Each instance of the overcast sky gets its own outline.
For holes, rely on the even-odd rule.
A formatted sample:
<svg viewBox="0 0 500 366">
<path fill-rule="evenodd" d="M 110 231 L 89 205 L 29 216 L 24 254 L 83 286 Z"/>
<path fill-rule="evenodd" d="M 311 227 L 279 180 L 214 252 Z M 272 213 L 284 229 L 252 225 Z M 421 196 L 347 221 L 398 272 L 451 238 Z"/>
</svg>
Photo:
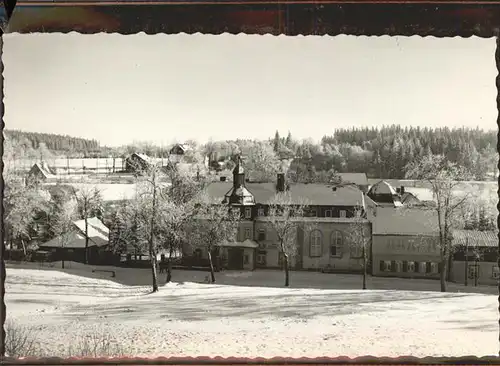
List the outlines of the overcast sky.
<svg viewBox="0 0 500 366">
<path fill-rule="evenodd" d="M 6 128 L 57 133 L 96 139 L 106 145 L 119 145 L 141 140 L 165 143 L 193 138 L 198 140 L 271 137 L 277 128 L 284 135 L 289 129 L 295 137 L 318 139 L 340 127 L 395 125 L 473 127 L 496 130 L 495 39 L 461 38 L 444 39 L 415 37 L 309 37 L 170 35 L 84 35 L 72 34 L 8 34 L 4 36 L 5 118 Z"/>
</svg>

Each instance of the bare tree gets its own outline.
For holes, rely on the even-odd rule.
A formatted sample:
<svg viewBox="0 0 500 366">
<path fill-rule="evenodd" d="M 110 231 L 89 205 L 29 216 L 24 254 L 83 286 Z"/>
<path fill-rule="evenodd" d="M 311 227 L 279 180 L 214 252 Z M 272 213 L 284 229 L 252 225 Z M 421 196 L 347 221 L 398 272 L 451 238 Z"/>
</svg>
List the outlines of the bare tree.
<svg viewBox="0 0 500 366">
<path fill-rule="evenodd" d="M 294 199 L 289 192 L 279 192 L 269 200 L 268 205 L 267 221 L 275 232 L 277 237 L 280 251 L 284 257 L 285 286 L 288 287 L 290 282 L 290 277 L 289 273 L 290 265 L 290 260 L 296 256 L 298 250 L 297 237 L 297 230 L 306 230 L 305 225 L 310 231 L 312 224 L 309 222 L 306 226 L 305 215 L 305 207 L 307 206 L 304 200 L 300 199 Z"/>
<path fill-rule="evenodd" d="M 446 282 L 448 267 L 448 262 L 453 250 L 452 241 L 452 229 L 458 225 L 457 222 L 463 221 L 460 217 L 461 212 L 461 208 L 471 196 L 471 191 L 464 188 L 464 181 L 469 179 L 470 175 L 465 169 L 457 165 L 446 160 L 445 156 L 439 155 L 427 155 L 421 159 L 407 165 L 406 170 L 406 178 L 422 180 L 430 184 L 436 203 L 434 209 L 437 215 L 437 222 L 439 229 L 440 267 L 439 265 L 441 291 L 446 293 Z"/>
<path fill-rule="evenodd" d="M 99 189 L 98 190 L 95 186 L 90 188 L 82 188 L 78 190 L 74 189 L 74 195 L 78 203 L 78 210 L 82 219 L 84 219 L 85 227 L 85 264 L 88 264 L 89 260 L 89 252 L 88 248 L 89 244 L 88 227 L 88 219 L 92 217 L 97 215 L 102 212 L 102 195 Z"/>
<path fill-rule="evenodd" d="M 194 247 L 206 250 L 208 255 L 211 277 L 211 282 L 215 284 L 215 275 L 212 255 L 215 249 L 221 245 L 224 241 L 234 241 L 241 215 L 239 209 L 232 209 L 230 206 L 213 201 L 204 196 L 196 205 L 196 213 L 191 225 L 191 242 Z"/>
<path fill-rule="evenodd" d="M 367 288 L 366 282 L 367 274 L 367 270 L 369 262 L 369 253 L 371 241 L 371 235 L 369 222 L 366 218 L 366 214 L 362 208 L 359 207 L 355 209 L 354 216 L 351 223 L 349 225 L 349 230 L 348 234 L 349 236 L 350 254 L 351 258 L 357 258 L 362 260 L 362 271 L 363 276 L 362 285 L 362 290 Z"/>
</svg>

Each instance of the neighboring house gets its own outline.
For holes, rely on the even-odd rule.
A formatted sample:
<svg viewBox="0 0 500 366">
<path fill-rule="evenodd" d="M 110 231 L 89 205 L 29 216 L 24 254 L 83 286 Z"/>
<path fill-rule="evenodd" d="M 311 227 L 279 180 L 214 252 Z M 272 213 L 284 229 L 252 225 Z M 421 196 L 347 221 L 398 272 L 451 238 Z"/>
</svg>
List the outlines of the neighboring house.
<svg viewBox="0 0 500 366">
<path fill-rule="evenodd" d="M 367 210 L 368 218 L 372 223 L 372 267 L 374 276 L 387 276 L 417 278 L 439 278 L 440 252 L 439 247 L 439 230 L 435 210 L 427 209 L 402 207 L 396 208 L 390 207 L 372 206 Z"/>
<path fill-rule="evenodd" d="M 127 157 L 125 163 L 125 168 L 126 172 L 131 172 L 136 173 L 141 171 L 142 170 L 146 170 L 152 163 L 152 161 L 150 157 L 144 154 L 138 153 L 134 153 Z"/>
<path fill-rule="evenodd" d="M 498 256 L 498 231 L 454 230 L 452 234 L 454 250 L 450 274 L 450 280 L 455 282 L 464 283 L 473 286 L 476 284 L 483 285 L 497 285 L 500 277 L 500 274 L 497 262 Z"/>
<path fill-rule="evenodd" d="M 30 170 L 29 170 L 27 179 L 29 180 L 31 179 L 36 180 L 41 182 L 56 181 L 57 177 L 51 170 L 46 162 L 41 162 L 43 163 L 35 163 Z"/>
<path fill-rule="evenodd" d="M 85 220 L 73 221 L 73 230 L 65 235 L 67 237 L 56 237 L 45 243 L 39 244 L 39 248 L 44 251 L 48 251 L 52 252 L 53 258 L 57 260 L 69 260 L 77 262 L 85 262 Z M 96 216 L 88 219 L 89 257 L 89 263 L 94 264 L 102 262 L 106 255 L 105 253 L 109 243 L 109 230 Z"/>
<path fill-rule="evenodd" d="M 365 193 L 368 191 L 369 185 L 368 179 L 366 174 L 364 173 L 338 173 L 337 175 L 341 178 L 341 182 L 346 183 L 351 183 L 356 185 L 361 191 Z"/>
<path fill-rule="evenodd" d="M 177 144 L 173 146 L 169 152 L 169 159 L 173 164 L 182 162 L 184 157 L 184 156 L 187 152 L 192 150 L 191 146 L 190 146 L 186 144 Z"/>
<path fill-rule="evenodd" d="M 288 184 L 283 173 L 278 174 L 276 183 L 246 183 L 245 172 L 240 159 L 233 171 L 233 182 L 214 182 L 208 185 L 206 191 L 209 196 L 220 199 L 221 203 L 241 208 L 242 217 L 235 242 L 221 245 L 227 254 L 229 268 L 235 269 L 254 268 L 281 268 L 283 261 L 283 255 L 280 251 L 276 235 L 269 223 L 268 213 L 269 207 L 268 202 L 278 192 L 288 191 L 293 199 L 298 202 L 307 201 L 306 217 L 296 219 L 300 221 L 296 236 L 298 255 L 291 259 L 291 264 L 294 268 L 317 270 L 327 266 L 337 271 L 359 271 L 361 268 L 359 255 L 354 258 L 350 254 L 349 224 L 354 222 L 356 210 L 364 211 L 364 201 L 363 192 L 351 185 L 337 187 L 321 184 Z M 369 236 L 370 223 L 362 218 L 356 218 L 366 224 L 367 235 Z"/>
</svg>

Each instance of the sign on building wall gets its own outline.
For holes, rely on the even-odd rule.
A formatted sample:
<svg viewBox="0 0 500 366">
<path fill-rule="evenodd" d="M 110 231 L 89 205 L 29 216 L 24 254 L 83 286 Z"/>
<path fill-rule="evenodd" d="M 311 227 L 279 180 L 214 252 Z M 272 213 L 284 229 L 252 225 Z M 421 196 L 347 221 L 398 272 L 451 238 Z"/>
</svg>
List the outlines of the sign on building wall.
<svg viewBox="0 0 500 366">
<path fill-rule="evenodd" d="M 412 253 L 436 253 L 438 249 L 436 242 L 431 239 L 412 239 L 404 237 L 405 238 L 388 238 L 386 246 L 387 251 L 395 252 L 393 251 Z"/>
</svg>

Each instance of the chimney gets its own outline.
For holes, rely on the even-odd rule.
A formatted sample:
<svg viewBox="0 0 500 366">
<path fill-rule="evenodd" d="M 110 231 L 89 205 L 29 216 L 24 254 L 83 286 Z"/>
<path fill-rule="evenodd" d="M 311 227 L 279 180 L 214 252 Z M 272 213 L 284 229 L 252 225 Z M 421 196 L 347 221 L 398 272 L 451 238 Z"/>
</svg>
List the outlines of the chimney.
<svg viewBox="0 0 500 366">
<path fill-rule="evenodd" d="M 278 173 L 277 176 L 277 184 L 276 188 L 278 192 L 284 192 L 286 187 L 285 178 L 285 174 L 283 173 Z"/>
</svg>

